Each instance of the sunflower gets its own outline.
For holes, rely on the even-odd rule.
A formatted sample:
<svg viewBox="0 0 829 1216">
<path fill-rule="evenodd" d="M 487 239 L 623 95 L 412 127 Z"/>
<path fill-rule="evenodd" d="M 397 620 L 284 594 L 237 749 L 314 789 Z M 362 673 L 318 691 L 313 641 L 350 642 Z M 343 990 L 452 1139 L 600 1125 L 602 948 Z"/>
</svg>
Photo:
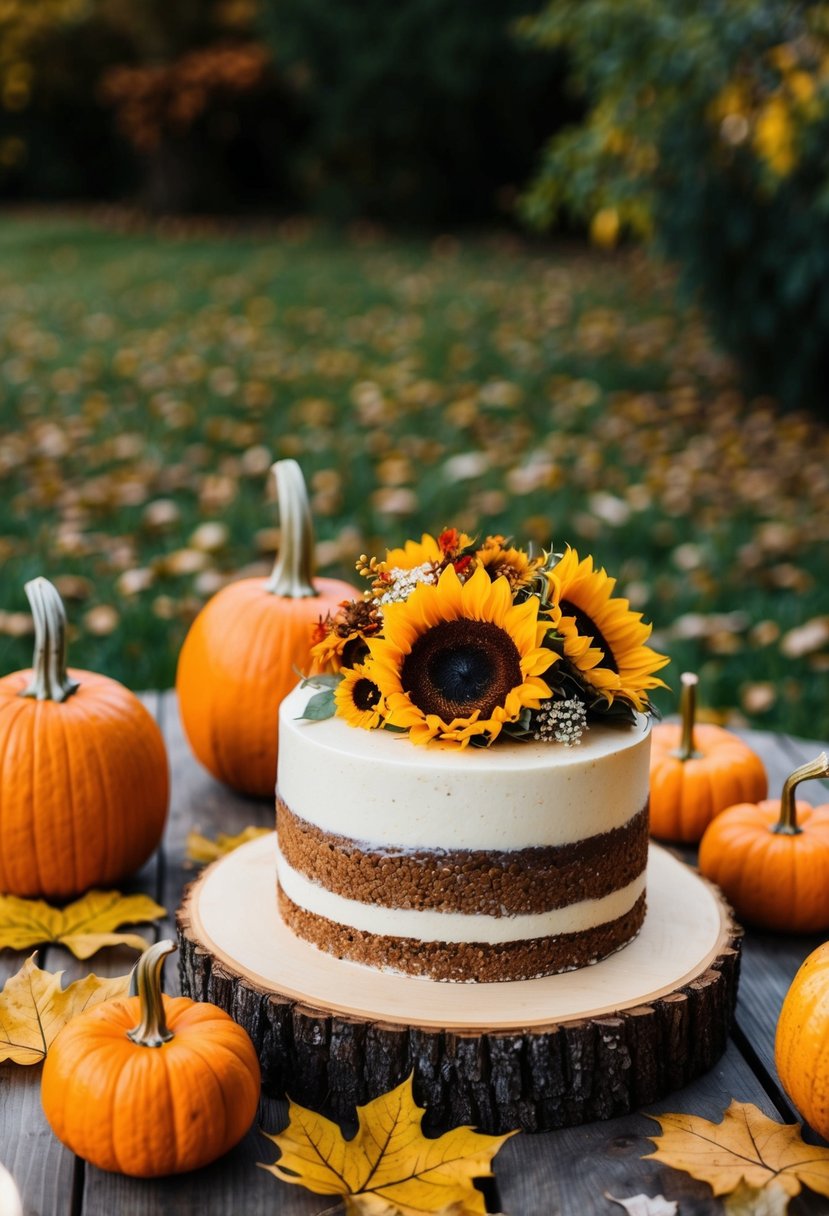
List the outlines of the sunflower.
<svg viewBox="0 0 829 1216">
<path fill-rule="evenodd" d="M 344 672 L 343 677 L 334 691 L 334 698 L 338 713 L 351 725 L 365 729 L 373 729 L 382 725 L 386 707 L 383 696 L 368 667 L 357 666 Z"/>
<path fill-rule="evenodd" d="M 493 580 L 501 576 L 506 577 L 513 592 L 530 584 L 534 576 L 544 562 L 544 557 L 532 558 L 524 551 L 507 545 L 503 536 L 489 536 L 482 547 L 477 550 L 476 557 Z"/>
<path fill-rule="evenodd" d="M 413 540 L 407 540 L 402 548 L 387 550 L 386 556 L 383 562 L 383 566 L 388 569 L 406 570 L 421 566 L 430 562 L 439 563 L 442 559 L 443 555 L 438 541 L 431 534 L 423 533 L 420 543 Z"/>
<path fill-rule="evenodd" d="M 492 743 L 506 723 L 517 721 L 525 709 L 536 709 L 552 692 L 540 677 L 559 657 L 541 644 L 549 628 L 549 621 L 538 621 L 538 600 L 534 597 L 514 606 L 508 580 L 500 577 L 493 582 L 481 566 L 464 582 L 451 564 L 443 572 L 437 585 L 419 584 L 406 601 L 386 607 L 383 635 L 368 640 L 371 656 L 371 673 L 388 705 L 387 724 L 408 730 L 413 743 L 425 743 L 434 738 L 465 747 L 475 736 L 482 742 Z"/>
<path fill-rule="evenodd" d="M 570 548 L 547 575 L 551 596 L 550 619 L 555 630 L 563 639 L 565 656 L 577 670 L 579 678 L 610 706 L 616 698 L 626 701 L 641 712 L 648 708 L 648 690 L 667 685 L 653 674 L 670 661 L 646 645 L 652 626 L 643 623 L 641 614 L 631 611 L 627 599 L 613 597 L 616 580 L 608 576 L 604 570 L 594 570 L 592 556 L 580 560 L 576 550 Z"/>
<path fill-rule="evenodd" d="M 315 626 L 312 637 L 313 645 L 311 649 L 312 669 L 313 673 L 336 672 L 345 667 L 352 667 L 362 662 L 368 654 L 367 637 L 379 631 L 382 626 L 382 617 L 375 605 L 366 601 L 342 601 L 336 616 L 329 615 Z"/>
</svg>

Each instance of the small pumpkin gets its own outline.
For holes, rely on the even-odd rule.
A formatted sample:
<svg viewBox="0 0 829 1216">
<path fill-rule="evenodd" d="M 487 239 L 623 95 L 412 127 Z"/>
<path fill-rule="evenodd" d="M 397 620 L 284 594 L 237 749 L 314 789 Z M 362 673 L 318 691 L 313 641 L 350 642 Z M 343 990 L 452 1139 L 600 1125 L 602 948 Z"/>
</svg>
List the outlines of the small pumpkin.
<svg viewBox="0 0 829 1216">
<path fill-rule="evenodd" d="M 804 780 L 829 776 L 829 763 L 825 752 L 798 768 L 785 780 L 780 801 L 770 800 L 735 805 L 716 817 L 703 834 L 699 854 L 699 871 L 719 885 L 738 916 L 750 924 L 769 929 L 803 933 L 829 930 L 829 805 L 815 807 L 795 800 L 795 789 Z"/>
<path fill-rule="evenodd" d="M 653 836 L 672 841 L 692 843 L 699 841 L 710 821 L 727 807 L 738 802 L 763 799 L 767 792 L 767 776 L 762 760 L 749 746 L 731 732 L 713 724 L 697 724 L 695 720 L 698 677 L 692 673 L 683 673 L 681 679 L 680 724 L 660 723 L 652 729 L 650 771 L 650 831 Z"/>
<path fill-rule="evenodd" d="M 357 594 L 352 586 L 340 580 L 313 577 L 314 539 L 306 488 L 300 468 L 292 459 L 274 464 L 281 529 L 280 550 L 270 579 L 250 578 L 231 583 L 210 599 L 191 625 L 179 655 L 176 684 L 183 727 L 195 756 L 216 778 L 240 792 L 263 797 L 274 795 L 278 744 L 278 706 L 299 680 L 297 673 L 309 669 L 314 624 Z"/>
<path fill-rule="evenodd" d="M 177 948 L 172 941 L 160 941 L 146 951 L 135 968 L 137 995 L 101 1003 L 69 1021 L 57 1037 L 46 1056 L 42 1075 L 41 1098 L 46 1118 L 58 1139 L 80 1157 L 102 1169 L 140 1177 L 154 1177 L 194 1170 L 212 1162 L 238 1143 L 250 1128 L 258 1108 L 261 1079 L 257 1055 L 247 1032 L 218 1007 L 184 997 L 170 998 L 161 993 L 161 973 L 165 957 Z"/>
<path fill-rule="evenodd" d="M 797 1110 L 810 1126 L 825 1138 L 829 1138 L 829 990 L 829 943 L 824 943 L 809 955 L 798 970 L 784 999 L 777 1025 L 775 1040 L 775 1063 L 781 1083 Z"/>
<path fill-rule="evenodd" d="M 56 588 L 46 578 L 36 578 L 24 586 L 35 621 L 34 667 L 0 678 L 0 891 L 24 897 L 68 898 L 94 886 L 113 885 L 140 867 L 159 844 L 166 820 L 169 790 L 168 760 L 161 730 L 136 696 L 117 681 L 96 673 L 66 668 L 66 613 Z"/>
</svg>

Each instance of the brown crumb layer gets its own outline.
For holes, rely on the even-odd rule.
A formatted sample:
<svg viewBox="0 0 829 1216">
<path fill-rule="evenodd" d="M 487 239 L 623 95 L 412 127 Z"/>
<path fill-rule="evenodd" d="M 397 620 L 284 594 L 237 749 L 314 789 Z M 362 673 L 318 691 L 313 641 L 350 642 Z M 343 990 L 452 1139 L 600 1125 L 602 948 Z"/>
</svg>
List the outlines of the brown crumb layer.
<svg viewBox="0 0 829 1216">
<path fill-rule="evenodd" d="M 588 899 L 599 899 L 629 884 L 646 869 L 648 850 L 648 806 L 621 827 L 565 846 L 525 848 L 512 851 L 444 850 L 370 850 L 362 843 L 324 831 L 297 816 L 277 797 L 277 826 L 280 852 L 290 866 L 327 889 L 363 903 L 415 910 L 436 910 L 495 916 L 543 912 Z"/>
<path fill-rule="evenodd" d="M 614 920 L 584 931 L 502 944 L 424 942 L 416 939 L 379 935 L 351 928 L 300 908 L 277 886 L 279 910 L 283 920 L 296 935 L 332 955 L 378 969 L 390 970 L 442 981 L 489 983 L 531 979 L 581 967 L 600 960 L 626 945 L 640 930 L 646 911 L 644 892 L 629 912 Z"/>
</svg>

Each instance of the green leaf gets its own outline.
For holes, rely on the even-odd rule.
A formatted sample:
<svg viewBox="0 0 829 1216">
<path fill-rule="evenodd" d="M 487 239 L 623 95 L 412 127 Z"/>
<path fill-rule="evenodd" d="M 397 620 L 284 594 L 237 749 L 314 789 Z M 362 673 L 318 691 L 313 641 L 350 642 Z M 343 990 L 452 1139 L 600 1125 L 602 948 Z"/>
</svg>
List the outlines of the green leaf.
<svg viewBox="0 0 829 1216">
<path fill-rule="evenodd" d="M 311 676 L 304 678 L 300 686 L 301 688 L 312 687 L 318 687 L 324 689 L 335 689 L 343 679 L 342 675 L 338 674 L 316 674 Z"/>
<path fill-rule="evenodd" d="M 335 715 L 336 707 L 333 692 L 329 690 L 325 690 L 311 697 L 305 707 L 304 713 L 297 720 L 307 720 L 318 721 L 327 719 Z"/>
</svg>

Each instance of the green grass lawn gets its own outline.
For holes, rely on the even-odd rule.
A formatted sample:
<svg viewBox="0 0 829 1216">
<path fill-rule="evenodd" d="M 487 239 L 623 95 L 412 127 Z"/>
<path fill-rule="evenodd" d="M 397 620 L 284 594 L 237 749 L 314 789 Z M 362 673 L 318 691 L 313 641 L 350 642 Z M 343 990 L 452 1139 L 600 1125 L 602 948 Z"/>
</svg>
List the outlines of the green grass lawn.
<svg viewBox="0 0 829 1216">
<path fill-rule="evenodd" d="M 829 509 L 829 430 L 806 416 L 777 417 L 771 402 L 744 402 L 729 364 L 713 348 L 698 318 L 679 306 L 671 275 L 637 257 L 526 247 L 511 238 L 409 241 L 361 231 L 342 238 L 294 224 L 260 235 L 121 233 L 71 218 L 3 217 L 0 226 L 0 671 L 29 666 L 32 645 L 22 583 L 40 572 L 59 584 L 71 619 L 71 664 L 104 671 L 136 689 L 172 685 L 179 646 L 194 612 L 229 576 L 269 567 L 277 518 L 267 472 L 273 459 L 298 458 L 311 488 L 321 571 L 350 578 L 355 557 L 452 523 L 479 535 L 498 531 L 538 547 L 574 545 L 619 577 L 619 590 L 655 624 L 654 640 L 674 659 L 666 677 L 675 690 L 682 669 L 699 671 L 702 701 L 723 719 L 815 737 L 829 736 Z M 676 696 L 664 694 L 658 704 L 670 712 Z"/>
</svg>

